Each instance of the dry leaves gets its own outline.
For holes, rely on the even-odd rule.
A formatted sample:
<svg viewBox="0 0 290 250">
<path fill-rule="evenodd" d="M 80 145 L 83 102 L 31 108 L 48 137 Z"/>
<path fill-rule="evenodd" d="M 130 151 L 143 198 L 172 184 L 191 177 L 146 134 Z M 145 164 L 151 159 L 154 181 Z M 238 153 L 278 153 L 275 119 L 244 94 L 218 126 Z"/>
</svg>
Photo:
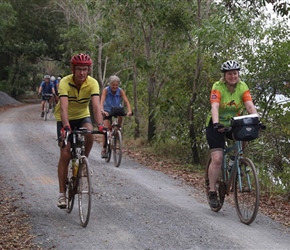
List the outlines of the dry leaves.
<svg viewBox="0 0 290 250">
<path fill-rule="evenodd" d="M 14 189 L 6 185 L 3 181 L 3 177 L 0 176 L 0 184 L 1 182 L 0 191 L 0 216 L 1 220 L 0 227 L 0 250 L 25 249 L 41 249 L 32 243 L 32 239 L 36 236 L 31 235 L 29 231 L 31 227 L 27 221 L 28 215 L 22 212 L 18 200 L 21 199 L 21 194 L 17 194 Z"/>
</svg>

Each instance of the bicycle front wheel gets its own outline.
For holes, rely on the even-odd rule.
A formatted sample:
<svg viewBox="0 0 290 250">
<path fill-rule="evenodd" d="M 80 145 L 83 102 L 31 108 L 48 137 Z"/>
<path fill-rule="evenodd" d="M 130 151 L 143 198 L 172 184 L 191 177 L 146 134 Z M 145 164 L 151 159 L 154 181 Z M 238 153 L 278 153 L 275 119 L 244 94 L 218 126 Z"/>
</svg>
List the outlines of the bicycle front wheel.
<svg viewBox="0 0 290 250">
<path fill-rule="evenodd" d="M 107 152 L 107 158 L 105 158 L 105 160 L 108 164 L 110 162 L 111 156 L 111 152 L 112 154 L 111 149 L 111 144 L 109 143 L 107 147 L 106 154 Z"/>
<path fill-rule="evenodd" d="M 55 106 L 55 102 L 52 103 L 52 108 L 49 112 L 49 118 L 52 119 L 54 115 Z"/>
<path fill-rule="evenodd" d="M 49 105 L 48 101 L 45 101 L 44 108 L 44 120 L 46 121 L 47 120 L 47 116 L 49 111 Z"/>
<path fill-rule="evenodd" d="M 234 197 L 236 209 L 238 216 L 243 223 L 248 225 L 254 221 L 258 212 L 259 207 L 260 191 L 259 182 L 255 167 L 253 163 L 250 159 L 246 158 L 242 158 L 240 161 L 240 176 L 238 172 L 233 184 Z"/>
<path fill-rule="evenodd" d="M 119 167 L 121 163 L 122 157 L 122 146 L 123 148 L 122 141 L 122 135 L 120 130 L 116 130 L 115 132 L 114 141 L 113 154 L 115 167 Z"/>
<path fill-rule="evenodd" d="M 222 171 L 221 169 L 220 174 L 217 183 L 216 182 L 217 197 L 219 204 L 220 205 L 216 208 L 212 208 L 211 206 L 211 210 L 217 212 L 221 209 L 224 203 L 226 188 L 225 183 L 223 180 L 222 176 Z M 207 200 L 210 205 L 209 196 L 210 185 L 208 173 L 210 164 L 211 164 L 211 157 L 209 157 L 205 170 L 205 191 Z"/>
<path fill-rule="evenodd" d="M 91 171 L 89 165 L 87 157 L 83 157 L 80 162 L 80 165 L 78 171 L 78 181 L 79 179 L 78 188 L 78 194 L 79 214 L 82 227 L 86 227 L 89 221 L 90 214 L 91 208 L 92 193 L 91 184 Z"/>
<path fill-rule="evenodd" d="M 66 188 L 67 205 L 66 211 L 70 214 L 73 208 L 75 195 L 75 191 L 74 188 L 75 190 L 74 184 L 75 180 L 70 179 L 72 180 L 67 179 Z"/>
</svg>

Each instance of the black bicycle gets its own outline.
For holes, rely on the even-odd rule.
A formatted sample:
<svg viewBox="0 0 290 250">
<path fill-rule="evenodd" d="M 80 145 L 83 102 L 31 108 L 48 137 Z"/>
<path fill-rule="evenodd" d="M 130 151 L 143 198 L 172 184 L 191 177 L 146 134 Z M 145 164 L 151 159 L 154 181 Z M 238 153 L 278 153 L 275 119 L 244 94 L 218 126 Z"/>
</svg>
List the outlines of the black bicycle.
<svg viewBox="0 0 290 250">
<path fill-rule="evenodd" d="M 246 115 L 239 118 L 238 122 L 241 126 L 233 127 L 235 126 L 225 128 L 225 133 L 231 133 L 234 139 L 236 140 L 232 146 L 226 147 L 223 151 L 223 161 L 219 177 L 216 186 L 219 205 L 217 208 L 211 208 L 213 211 L 218 212 L 224 204 L 225 196 L 230 194 L 231 190 L 233 192 L 235 205 L 238 216 L 243 223 L 248 225 L 254 221 L 258 212 L 260 196 L 260 189 L 258 177 L 254 163 L 248 158 L 243 155 L 242 141 L 247 141 L 252 140 L 258 137 L 258 133 L 261 128 L 263 130 L 267 128 L 258 121 L 258 117 L 253 123 L 252 121 L 253 115 Z M 209 181 L 208 170 L 211 163 L 211 158 L 209 155 L 209 159 L 205 169 L 205 186 L 206 196 L 209 203 Z M 230 167 L 228 163 L 231 159 L 232 164 Z M 237 131 L 233 129 L 237 127 Z"/>
<path fill-rule="evenodd" d="M 71 161 L 66 184 L 66 196 L 68 201 L 66 211 L 71 214 L 74 205 L 75 195 L 78 195 L 79 214 L 81 225 L 84 227 L 86 227 L 89 221 L 91 208 L 92 196 L 91 179 L 92 175 L 92 171 L 89 165 L 88 159 L 85 155 L 85 134 L 105 134 L 98 131 L 90 131 L 85 128 L 80 128 L 67 133 L 64 141 L 63 146 L 64 148 L 68 141 L 69 140 L 71 144 Z"/>
<path fill-rule="evenodd" d="M 54 94 L 42 94 L 42 95 L 44 98 L 45 103 L 44 104 L 44 117 L 43 117 L 45 121 L 47 120 L 49 112 L 50 112 L 49 109 L 50 105 L 50 101 L 53 95 Z M 53 114 L 51 110 L 51 115 L 50 117 L 51 119 Z"/>
<path fill-rule="evenodd" d="M 122 134 L 120 126 L 118 124 L 117 117 L 120 116 L 127 116 L 127 114 L 124 110 L 123 108 L 118 108 L 117 112 L 113 110 L 114 111 L 110 113 L 110 115 L 113 119 L 114 116 L 114 121 L 112 118 L 110 121 L 111 124 L 105 135 L 105 139 L 106 143 L 105 145 L 106 151 L 106 156 L 105 161 L 109 164 L 111 157 L 113 151 L 113 155 L 114 163 L 115 167 L 119 167 L 121 163 L 122 159 L 122 151 L 123 147 Z"/>
</svg>

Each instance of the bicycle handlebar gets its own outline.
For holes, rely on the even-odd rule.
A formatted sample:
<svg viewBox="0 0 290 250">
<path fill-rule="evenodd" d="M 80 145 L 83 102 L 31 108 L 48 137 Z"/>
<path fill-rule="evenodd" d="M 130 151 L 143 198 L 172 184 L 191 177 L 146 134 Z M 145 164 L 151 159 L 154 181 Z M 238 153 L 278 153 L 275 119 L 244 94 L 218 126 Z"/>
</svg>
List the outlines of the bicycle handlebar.
<svg viewBox="0 0 290 250">
<path fill-rule="evenodd" d="M 109 114 L 107 115 L 109 116 L 113 116 L 111 117 L 115 116 L 113 117 L 122 116 L 124 117 L 127 116 L 128 112 L 124 112 L 123 114 L 114 115 L 114 113 L 109 113 L 111 112 L 103 111 Z M 133 116 L 133 111 L 131 111 L 131 116 Z"/>
<path fill-rule="evenodd" d="M 77 129 L 70 131 L 66 131 L 66 135 L 64 139 L 63 138 L 63 143 L 62 148 L 63 148 L 67 145 L 69 136 L 71 134 L 84 134 L 82 135 L 89 134 L 103 134 L 105 135 L 108 129 L 107 128 L 103 128 L 103 132 L 101 132 L 97 130 L 90 130 L 79 128 L 81 129 Z"/>
<path fill-rule="evenodd" d="M 221 133 L 228 133 L 232 132 L 233 128 L 233 126 L 228 126 L 230 127 L 225 127 L 223 128 L 223 132 Z M 266 126 L 264 124 L 260 123 L 258 123 L 258 125 L 261 130 L 265 130 L 266 128 Z"/>
</svg>

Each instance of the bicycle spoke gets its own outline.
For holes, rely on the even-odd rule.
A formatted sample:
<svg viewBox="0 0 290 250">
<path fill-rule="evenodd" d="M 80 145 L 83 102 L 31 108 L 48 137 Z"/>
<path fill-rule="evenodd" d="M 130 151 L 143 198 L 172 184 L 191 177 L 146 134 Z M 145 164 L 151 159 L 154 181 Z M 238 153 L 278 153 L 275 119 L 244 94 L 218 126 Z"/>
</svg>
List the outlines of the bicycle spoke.
<svg viewBox="0 0 290 250">
<path fill-rule="evenodd" d="M 79 210 L 79 214 L 82 227 L 86 227 L 89 221 L 91 206 L 92 193 L 91 192 L 91 173 L 88 162 L 87 158 L 86 157 L 81 160 L 81 161 L 78 173 L 78 181 L 79 179 L 78 188 L 78 196 Z"/>
<path fill-rule="evenodd" d="M 116 167 L 119 167 L 121 163 L 122 157 L 122 135 L 120 131 L 121 130 L 116 130 L 114 140 L 113 155 L 114 159 L 114 163 Z"/>
<path fill-rule="evenodd" d="M 237 176 L 234 181 L 234 196 L 237 213 L 240 219 L 244 224 L 248 224 L 252 223 L 255 219 L 259 208 L 259 200 L 260 192 L 259 183 L 255 167 L 251 160 L 247 158 L 243 158 L 240 162 L 240 178 Z"/>
</svg>

